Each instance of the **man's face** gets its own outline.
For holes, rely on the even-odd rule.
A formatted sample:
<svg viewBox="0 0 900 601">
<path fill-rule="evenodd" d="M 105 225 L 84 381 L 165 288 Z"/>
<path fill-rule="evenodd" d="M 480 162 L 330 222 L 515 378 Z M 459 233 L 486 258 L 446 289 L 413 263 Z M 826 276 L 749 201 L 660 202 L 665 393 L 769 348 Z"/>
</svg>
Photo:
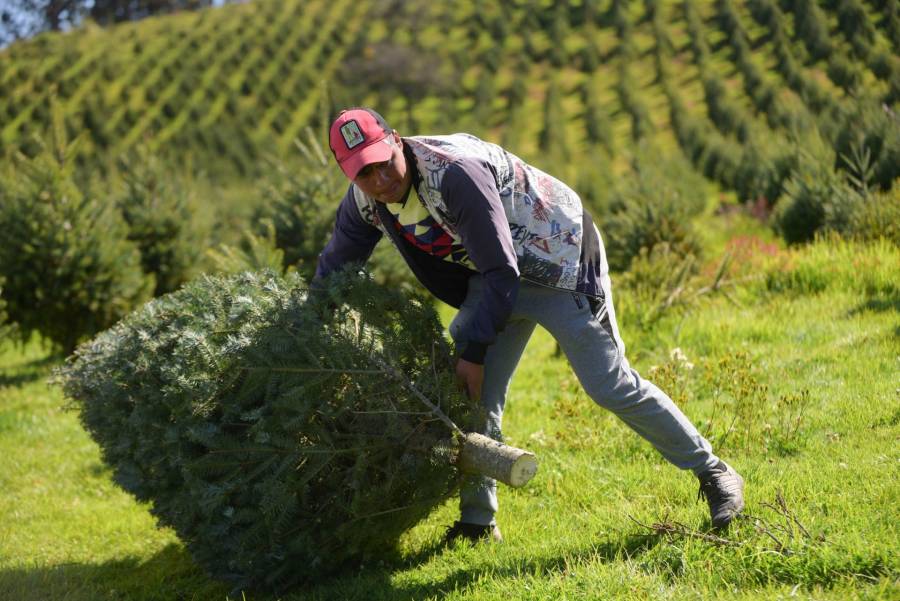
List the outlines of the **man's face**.
<svg viewBox="0 0 900 601">
<path fill-rule="evenodd" d="M 353 181 L 364 193 L 383 203 L 396 203 L 402 201 L 411 184 L 413 174 L 407 169 L 407 165 L 403 151 L 402 140 L 395 131 L 390 137 L 393 141 L 392 157 L 385 162 L 371 163 L 361 169 Z"/>
</svg>

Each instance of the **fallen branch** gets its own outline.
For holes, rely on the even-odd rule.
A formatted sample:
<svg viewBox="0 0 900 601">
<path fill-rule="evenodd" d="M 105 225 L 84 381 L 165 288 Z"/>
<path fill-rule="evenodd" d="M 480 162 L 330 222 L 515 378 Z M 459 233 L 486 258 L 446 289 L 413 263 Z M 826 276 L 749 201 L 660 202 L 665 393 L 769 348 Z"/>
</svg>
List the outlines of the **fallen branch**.
<svg viewBox="0 0 900 601">
<path fill-rule="evenodd" d="M 770 522 L 760 517 L 745 513 L 739 516 L 741 519 L 752 520 L 756 530 L 774 541 L 778 552 L 786 554 L 795 553 L 782 539 L 775 535 L 776 531 L 786 536 L 789 543 L 795 542 L 798 531 L 803 538 L 824 542 L 824 535 L 814 538 L 809 531 L 800 521 L 788 506 L 781 490 L 776 490 L 775 504 L 763 502 L 760 505 L 773 511 L 783 520 L 783 524 Z"/>
<path fill-rule="evenodd" d="M 775 543 L 777 552 L 789 555 L 793 553 L 788 546 L 783 543 L 780 539 L 773 534 L 772 529 L 779 527 L 774 527 L 761 518 L 747 514 L 742 514 L 737 517 L 744 519 L 753 520 L 754 529 L 770 538 Z"/>
<path fill-rule="evenodd" d="M 649 530 L 658 535 L 667 535 L 671 536 L 676 535 L 688 538 L 692 538 L 700 540 L 720 546 L 727 546 L 736 547 L 741 546 L 742 543 L 692 529 L 678 522 L 670 522 L 666 521 L 654 523 L 648 526 L 629 515 L 627 517 L 640 526 Z"/>
</svg>

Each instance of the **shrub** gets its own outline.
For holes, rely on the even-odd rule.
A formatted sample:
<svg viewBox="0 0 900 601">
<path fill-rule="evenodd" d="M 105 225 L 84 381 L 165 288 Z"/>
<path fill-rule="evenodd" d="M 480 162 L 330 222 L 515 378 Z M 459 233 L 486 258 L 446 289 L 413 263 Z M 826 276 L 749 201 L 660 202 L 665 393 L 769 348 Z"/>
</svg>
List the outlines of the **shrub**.
<svg viewBox="0 0 900 601">
<path fill-rule="evenodd" d="M 155 280 L 155 296 L 173 291 L 190 278 L 205 245 L 204 238 L 197 225 L 186 184 L 173 176 L 172 171 L 157 158 L 144 151 L 139 151 L 123 161 L 124 190 L 117 198 L 117 203 L 128 225 L 128 238 L 138 246 L 141 256 L 141 264 L 145 273 L 154 275 Z"/>
<path fill-rule="evenodd" d="M 598 221 L 603 231 L 609 263 L 612 270 L 626 270 L 642 248 L 653 249 L 658 243 L 668 243 L 674 253 L 680 256 L 692 255 L 699 256 L 700 246 L 693 232 L 690 219 L 704 209 L 703 181 L 682 158 L 664 158 L 648 147 L 643 147 L 634 161 L 635 176 L 624 180 L 613 194 L 609 206 Z"/>
<path fill-rule="evenodd" d="M 845 227 L 841 228 L 842 233 L 850 237 L 861 240 L 874 240 L 882 237 L 900 247 L 900 182 L 896 182 L 890 191 L 880 191 L 873 194 L 858 204 L 849 217 Z"/>
<path fill-rule="evenodd" d="M 4 244 L 0 245 L 0 272 L 7 278 L 5 293 L 11 319 L 19 324 L 21 337 L 26 338 L 36 331 L 66 351 L 72 350 L 81 338 L 108 327 L 145 299 L 152 288 L 152 279 L 145 278 L 140 267 L 140 256 L 136 247 L 126 239 L 127 228 L 121 216 L 112 205 L 84 195 L 74 182 L 73 161 L 76 145 L 69 145 L 58 134 L 53 149 L 42 143 L 43 151 L 33 159 L 22 157 L 16 162 L 16 171 L 8 174 L 0 188 L 0 229 L 4 237 Z"/>
<path fill-rule="evenodd" d="M 312 297 L 296 273 L 283 280 L 271 272 L 247 273 L 235 276 L 197 278 L 178 291 L 155 300 L 80 348 L 56 376 L 114 472 L 114 481 L 141 500 L 148 501 L 160 524 L 173 528 L 199 563 L 213 575 L 242 587 L 282 588 L 315 580 L 366 557 L 382 559 L 395 548 L 399 536 L 454 492 L 460 477 L 446 456 L 453 452 L 450 430 L 419 399 L 422 394 L 465 430 L 482 419 L 477 408 L 459 395 L 455 384 L 452 357 L 435 312 L 427 304 L 347 272 L 334 275 Z"/>
<path fill-rule="evenodd" d="M 799 149 L 798 164 L 784 186 L 785 196 L 775 208 L 775 228 L 789 244 L 811 241 L 817 232 L 825 228 L 838 229 L 846 222 L 862 200 L 860 194 L 849 184 L 844 176 L 832 168 L 834 162 L 833 151 L 819 143 L 817 151 L 804 148 Z"/>
</svg>

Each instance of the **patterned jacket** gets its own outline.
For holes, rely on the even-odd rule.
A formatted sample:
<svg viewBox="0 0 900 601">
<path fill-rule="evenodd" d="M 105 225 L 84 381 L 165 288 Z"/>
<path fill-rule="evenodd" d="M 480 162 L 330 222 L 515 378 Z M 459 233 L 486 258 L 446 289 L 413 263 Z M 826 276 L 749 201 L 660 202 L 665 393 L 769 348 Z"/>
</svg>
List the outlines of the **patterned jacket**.
<svg viewBox="0 0 900 601">
<path fill-rule="evenodd" d="M 455 245 L 464 247 L 485 284 L 479 312 L 462 337 L 468 342 L 462 357 L 481 363 L 485 351 L 508 319 L 516 296 L 519 276 L 534 283 L 584 294 L 595 302 L 602 302 L 601 278 L 608 270 L 599 233 L 576 193 L 562 182 L 528 164 L 501 147 L 464 133 L 445 136 L 420 136 L 403 138 L 407 165 L 414 166 L 413 181 L 419 199 L 441 231 L 445 232 Z M 385 205 L 366 195 L 353 183 L 339 206 L 333 236 L 319 258 L 316 277 L 321 277 L 351 261 L 366 261 L 380 237 L 386 234 L 399 250 L 418 279 L 437 297 L 458 308 L 465 297 L 467 281 L 473 270 L 416 247 L 399 234 L 395 219 Z"/>
</svg>

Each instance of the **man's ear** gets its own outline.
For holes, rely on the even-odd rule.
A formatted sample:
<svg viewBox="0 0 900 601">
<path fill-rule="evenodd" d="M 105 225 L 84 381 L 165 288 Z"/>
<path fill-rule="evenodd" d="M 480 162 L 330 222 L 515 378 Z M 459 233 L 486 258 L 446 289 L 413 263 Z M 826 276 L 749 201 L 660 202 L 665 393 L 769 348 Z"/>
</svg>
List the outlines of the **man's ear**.
<svg viewBox="0 0 900 601">
<path fill-rule="evenodd" d="M 392 134 L 394 143 L 398 146 L 402 148 L 403 146 L 402 139 L 397 131 L 398 130 L 392 130 Z"/>
</svg>

